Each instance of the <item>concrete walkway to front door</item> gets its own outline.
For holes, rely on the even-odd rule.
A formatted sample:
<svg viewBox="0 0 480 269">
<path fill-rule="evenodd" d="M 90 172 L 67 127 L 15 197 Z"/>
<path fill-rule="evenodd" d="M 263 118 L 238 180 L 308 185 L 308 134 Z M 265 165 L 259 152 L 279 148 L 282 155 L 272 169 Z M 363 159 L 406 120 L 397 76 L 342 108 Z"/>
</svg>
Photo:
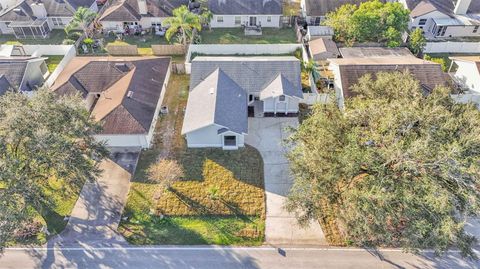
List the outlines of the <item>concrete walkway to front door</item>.
<svg viewBox="0 0 480 269">
<path fill-rule="evenodd" d="M 106 159 L 99 165 L 103 172 L 97 179 L 85 184 L 75 205 L 67 225 L 60 235 L 53 238 L 49 241 L 49 245 L 54 245 L 59 244 L 65 246 L 87 245 L 92 246 L 105 246 L 126 245 L 127 243 L 123 237 L 116 232 L 127 197 L 130 185 L 131 174 L 121 166 L 121 159 L 119 165 L 110 159 Z M 132 162 L 136 163 L 136 158 L 138 158 L 138 153 L 134 153 Z"/>
<path fill-rule="evenodd" d="M 284 204 L 287 195 L 293 183 L 293 179 L 291 175 L 288 161 L 285 156 L 286 150 L 282 143 L 286 136 L 285 128 L 288 126 L 298 126 L 298 122 L 297 118 L 249 118 L 249 133 L 245 139 L 245 143 L 250 145 L 258 149 L 264 161 L 264 169 L 266 200 L 266 243 L 271 244 L 284 245 L 327 245 L 326 241 L 320 226 L 317 221 L 312 221 L 309 227 L 303 228 L 298 225 L 294 214 L 287 212 L 284 208 Z"/>
</svg>

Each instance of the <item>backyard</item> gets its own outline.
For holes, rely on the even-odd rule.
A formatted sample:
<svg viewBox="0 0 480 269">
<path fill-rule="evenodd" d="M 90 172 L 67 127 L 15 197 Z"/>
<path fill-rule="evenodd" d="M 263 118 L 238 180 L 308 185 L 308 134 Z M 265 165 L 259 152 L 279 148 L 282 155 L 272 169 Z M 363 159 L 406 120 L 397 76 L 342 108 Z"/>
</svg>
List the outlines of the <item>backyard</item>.
<svg viewBox="0 0 480 269">
<path fill-rule="evenodd" d="M 52 73 L 56 68 L 63 58 L 65 56 L 61 55 L 43 55 L 43 57 L 47 57 L 47 60 L 45 61 L 47 65 L 47 67 L 50 73 Z"/>
<path fill-rule="evenodd" d="M 138 50 L 138 54 L 143 55 L 153 55 L 151 47 L 152 45 L 163 44 L 169 44 L 165 37 L 158 36 L 151 34 L 147 34 L 142 36 L 128 35 L 123 37 L 122 40 L 117 39 L 116 35 L 109 35 L 105 38 L 105 42 L 104 44 L 106 48 L 109 45 L 136 45 Z"/>
<path fill-rule="evenodd" d="M 243 28 L 216 28 L 211 30 L 205 30 L 200 33 L 201 37 L 201 43 L 204 44 L 281 44 L 296 43 L 296 36 L 293 28 L 262 28 L 262 36 L 245 36 Z"/>
<path fill-rule="evenodd" d="M 263 241 L 264 233 L 265 203 L 263 173 L 263 161 L 257 150 L 249 147 L 236 151 L 224 151 L 220 149 L 186 149 L 184 139 L 180 134 L 188 93 L 189 77 L 184 75 L 172 75 L 165 97 L 164 104 L 168 105 L 169 113 L 160 117 L 156 125 L 157 134 L 153 148 L 142 153 L 132 182 L 124 216 L 129 218 L 121 222 L 119 230 L 132 244 L 209 244 L 232 245 L 260 245 Z M 150 181 L 146 174 L 146 169 L 160 158 L 174 159 L 180 164 L 186 174 L 181 181 L 174 183 L 170 191 L 164 190 L 155 204 L 153 198 L 158 186 Z"/>
<path fill-rule="evenodd" d="M 40 38 L 36 39 L 18 39 L 13 35 L 0 35 L 0 44 L 13 45 L 17 44 L 32 45 L 55 45 L 62 44 L 63 40 L 67 38 L 67 36 L 64 30 L 60 30 L 56 29 L 51 31 L 50 36 L 44 39 Z"/>
</svg>

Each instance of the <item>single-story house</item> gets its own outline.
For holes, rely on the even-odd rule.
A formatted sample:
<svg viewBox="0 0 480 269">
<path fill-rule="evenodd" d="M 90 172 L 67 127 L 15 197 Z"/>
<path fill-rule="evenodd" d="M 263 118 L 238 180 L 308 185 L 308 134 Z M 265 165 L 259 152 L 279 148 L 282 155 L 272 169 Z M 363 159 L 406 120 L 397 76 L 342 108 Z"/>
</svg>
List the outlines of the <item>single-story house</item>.
<svg viewBox="0 0 480 269">
<path fill-rule="evenodd" d="M 409 25 L 410 30 L 414 30 L 418 28 L 422 29 L 428 39 L 464 37 L 471 37 L 480 36 L 480 1 L 476 0 L 457 0 L 456 2 L 451 0 L 398 0 L 407 8 L 411 10 L 410 17 L 411 19 Z"/>
<path fill-rule="evenodd" d="M 360 78 L 367 74 L 374 75 L 379 72 L 398 72 L 409 71 L 420 83 L 425 92 L 431 92 L 437 86 L 445 85 L 447 81 L 446 76 L 443 72 L 440 64 L 417 58 L 413 56 L 409 57 L 388 57 L 339 58 L 333 59 L 328 59 L 329 63 L 329 69 L 334 73 L 334 85 L 338 106 L 343 109 L 345 98 L 352 97 L 351 87 L 357 83 Z"/>
<path fill-rule="evenodd" d="M 36 0 L 2 0 L 0 3 L 0 34 L 13 34 L 18 38 L 47 38 L 52 29 L 64 29 L 67 24 L 72 20 L 74 14 L 79 7 L 86 7 L 97 13 L 98 9 L 96 0 L 44 0 L 40 1 Z"/>
<path fill-rule="evenodd" d="M 327 59 L 328 58 L 336 58 L 340 56 L 340 53 L 338 48 L 335 42 L 331 39 L 324 38 L 320 38 L 318 39 L 312 40 L 308 42 L 308 47 L 310 56 L 316 61 L 322 61 Z"/>
<path fill-rule="evenodd" d="M 343 5 L 348 4 L 353 4 L 358 5 L 364 2 L 367 2 L 371 0 L 301 0 L 301 12 L 303 17 L 306 18 L 308 25 L 320 25 L 321 21 L 325 18 L 326 14 L 335 10 Z M 380 1 L 385 2 L 385 0 Z"/>
<path fill-rule="evenodd" d="M 343 58 L 361 58 L 382 57 L 415 57 L 408 48 L 402 47 L 395 48 L 377 47 L 344 47 L 339 49 L 340 53 Z"/>
<path fill-rule="evenodd" d="M 104 30 L 111 31 L 122 32 L 127 26 L 131 28 L 140 27 L 144 29 L 149 29 L 152 27 L 161 27 L 161 23 L 167 18 L 173 16 L 173 10 L 183 5 L 189 5 L 189 0 L 115 0 L 101 13 L 99 20 Z"/>
<path fill-rule="evenodd" d="M 210 24 L 212 28 L 229 28 L 246 26 L 255 27 L 275 27 L 277 28 L 281 26 L 281 18 L 283 14 L 282 0 L 209 0 L 208 3 L 209 9 L 212 13 L 213 17 Z"/>
<path fill-rule="evenodd" d="M 13 91 L 30 92 L 37 89 L 38 87 L 42 86 L 49 73 L 45 60 L 46 58 L 41 57 L 19 56 L 13 56 L 11 57 L 0 57 L 0 95 L 4 94 L 8 91 Z"/>
<path fill-rule="evenodd" d="M 90 111 L 91 117 L 102 124 L 103 130 L 94 136 L 97 140 L 106 142 L 109 147 L 142 148 L 150 148 L 155 126 L 160 111 L 170 74 L 170 57 L 109 57 L 105 58 L 97 57 L 76 57 L 70 61 L 51 87 L 58 95 L 80 94 L 85 101 L 86 108 Z"/>
<path fill-rule="evenodd" d="M 480 56 L 457 56 L 451 58 L 452 62 L 457 65 L 457 69 L 453 76 L 454 79 L 461 88 L 476 94 L 480 94 Z"/>
<path fill-rule="evenodd" d="M 296 116 L 299 109 L 299 101 L 304 97 L 301 88 L 301 75 L 300 61 L 294 57 L 196 57 L 192 62 L 190 90 L 181 134 L 186 136 L 188 147 L 196 148 L 203 147 L 220 147 L 224 149 L 237 149 L 244 146 L 244 138 L 248 133 L 248 116 L 264 117 L 281 115 L 286 116 Z"/>
</svg>

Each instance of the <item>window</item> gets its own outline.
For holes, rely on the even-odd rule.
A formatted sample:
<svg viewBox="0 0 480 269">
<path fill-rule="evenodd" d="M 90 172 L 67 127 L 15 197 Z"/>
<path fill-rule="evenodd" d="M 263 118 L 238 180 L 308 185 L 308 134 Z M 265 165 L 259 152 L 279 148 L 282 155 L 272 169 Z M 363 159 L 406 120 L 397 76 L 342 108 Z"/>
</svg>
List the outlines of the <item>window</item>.
<svg viewBox="0 0 480 269">
<path fill-rule="evenodd" d="M 235 16 L 234 20 L 235 18 L 235 25 L 240 25 L 241 23 L 241 17 L 239 16 Z"/>
<path fill-rule="evenodd" d="M 473 30 L 473 33 L 477 33 L 479 29 L 480 26 L 475 26 Z"/>
<path fill-rule="evenodd" d="M 151 23 L 152 27 L 162 27 L 161 22 L 153 22 Z"/>
<path fill-rule="evenodd" d="M 224 20 L 223 16 L 217 16 L 217 23 L 223 23 L 224 21 Z"/>
<path fill-rule="evenodd" d="M 62 18 L 52 18 L 52 21 L 53 25 L 57 26 L 61 26 L 64 25 Z"/>
<path fill-rule="evenodd" d="M 249 96 L 249 102 L 250 102 L 254 101 L 254 97 L 251 93 Z"/>
<path fill-rule="evenodd" d="M 267 16 L 267 22 L 271 22 L 272 21 L 272 17 L 271 16 Z"/>
<path fill-rule="evenodd" d="M 437 30 L 437 32 L 436 36 L 444 36 L 447 28 L 446 26 L 439 26 Z"/>
<path fill-rule="evenodd" d="M 421 19 L 420 18 L 419 25 L 425 25 L 427 21 L 427 19 Z"/>
<path fill-rule="evenodd" d="M 281 102 L 285 102 L 286 98 L 285 95 L 280 95 L 278 100 Z"/>
<path fill-rule="evenodd" d="M 236 136 L 224 136 L 224 146 L 237 146 L 236 141 Z"/>
</svg>

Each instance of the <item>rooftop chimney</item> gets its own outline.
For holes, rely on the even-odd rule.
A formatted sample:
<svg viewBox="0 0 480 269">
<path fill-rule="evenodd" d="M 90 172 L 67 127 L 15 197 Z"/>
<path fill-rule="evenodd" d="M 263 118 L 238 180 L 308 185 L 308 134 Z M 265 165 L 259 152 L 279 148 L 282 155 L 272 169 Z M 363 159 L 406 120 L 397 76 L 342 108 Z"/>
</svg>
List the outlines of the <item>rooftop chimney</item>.
<svg viewBox="0 0 480 269">
<path fill-rule="evenodd" d="M 457 0 L 454 11 L 454 15 L 455 14 L 459 15 L 466 14 L 469 8 L 470 4 L 472 0 Z"/>
<path fill-rule="evenodd" d="M 33 3 L 32 3 L 30 7 L 31 7 L 32 11 L 34 16 L 40 19 L 43 19 L 47 17 L 47 12 L 45 7 L 44 4 L 38 1 Z"/>
<path fill-rule="evenodd" d="M 146 0 L 137 0 L 139 9 L 139 13 L 142 15 L 144 15 L 148 13 L 147 5 Z"/>
</svg>

